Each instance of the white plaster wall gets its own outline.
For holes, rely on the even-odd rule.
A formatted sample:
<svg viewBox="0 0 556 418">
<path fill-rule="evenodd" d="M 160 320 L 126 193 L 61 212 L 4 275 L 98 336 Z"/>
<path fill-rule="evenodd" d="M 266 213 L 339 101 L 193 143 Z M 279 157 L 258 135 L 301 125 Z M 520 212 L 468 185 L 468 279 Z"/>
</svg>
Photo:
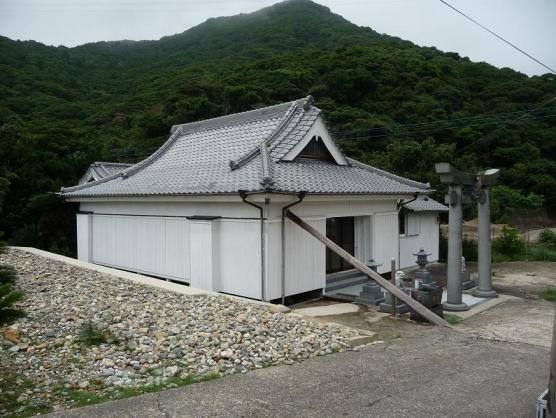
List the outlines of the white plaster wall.
<svg viewBox="0 0 556 418">
<path fill-rule="evenodd" d="M 199 202 L 159 201 L 153 202 L 143 201 L 135 202 L 116 201 L 112 202 L 82 202 L 80 205 L 80 211 L 92 211 L 96 213 L 132 215 L 169 216 L 193 216 L 197 215 L 208 216 L 237 217 L 247 217 L 258 218 L 260 214 L 258 210 L 242 202 Z"/>
<path fill-rule="evenodd" d="M 401 268 L 411 267 L 416 265 L 416 257 L 411 254 L 418 252 L 420 248 L 424 248 L 427 252 L 432 254 L 429 258 L 430 262 L 438 261 L 439 257 L 439 231 L 438 214 L 426 212 L 424 213 L 416 213 L 410 215 L 415 217 L 420 224 L 420 234 L 411 236 L 400 236 Z"/>
<path fill-rule="evenodd" d="M 350 196 L 339 196 L 338 200 L 330 201 L 317 201 L 305 200 L 299 205 L 293 206 L 290 210 L 300 217 L 326 217 L 324 218 L 347 216 L 362 216 L 380 212 L 391 212 L 396 211 L 396 198 L 386 200 L 378 199 L 369 196 L 367 200 L 350 200 Z M 284 203 L 276 204 L 271 205 L 270 218 L 279 218 L 281 215 L 281 208 L 288 202 Z"/>
<path fill-rule="evenodd" d="M 191 271 L 191 257 L 201 257 L 196 248 L 197 242 L 204 248 L 212 248 L 212 266 L 218 266 L 217 276 L 213 272 L 212 290 L 255 298 L 261 298 L 260 235 L 259 211 L 241 202 L 225 202 L 142 201 L 138 202 L 81 202 L 81 211 L 93 211 L 92 244 L 93 262 L 188 282 L 198 273 Z M 390 257 L 397 257 L 397 229 L 396 198 L 366 198 L 345 196 L 334 200 L 312 200 L 310 196 L 300 205 L 295 206 L 291 210 L 322 233 L 326 234 L 326 217 L 357 216 L 356 253 L 365 262 L 372 256 L 383 265 L 378 271 L 382 273 L 390 270 Z M 289 220 L 286 220 L 286 261 L 286 296 L 325 287 L 326 247 Z M 266 299 L 281 298 L 281 231 L 280 224 L 281 208 L 288 203 L 283 196 L 270 195 L 270 206 L 267 215 L 265 240 L 266 244 Z M 208 238 L 202 234 L 195 238 L 190 236 L 190 222 L 182 217 L 196 215 L 221 216 L 225 219 L 210 222 L 218 225 L 218 234 L 211 229 L 211 243 L 203 242 Z M 82 221 L 78 231 L 78 239 L 85 240 Z M 148 216 L 113 216 L 119 214 Z M 246 219 L 229 219 L 225 218 L 250 218 Z"/>
</svg>

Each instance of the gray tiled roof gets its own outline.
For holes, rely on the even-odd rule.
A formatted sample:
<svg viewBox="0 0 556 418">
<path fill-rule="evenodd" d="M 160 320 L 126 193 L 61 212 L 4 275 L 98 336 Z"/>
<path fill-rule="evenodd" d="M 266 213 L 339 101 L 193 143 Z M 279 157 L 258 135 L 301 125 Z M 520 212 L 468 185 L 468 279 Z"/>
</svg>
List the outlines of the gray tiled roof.
<svg viewBox="0 0 556 418">
<path fill-rule="evenodd" d="M 300 159 L 290 162 L 281 160 L 306 134 L 316 121 L 321 111 L 313 105 L 312 97 L 252 111 L 172 127 L 170 138 L 160 149 L 143 161 L 124 170 L 94 182 L 62 189 L 60 194 L 67 197 L 174 195 L 203 194 L 229 194 L 244 190 L 249 192 L 262 191 L 298 192 L 303 191 L 319 194 L 410 194 L 429 191 L 429 186 L 388 173 L 352 160 L 344 166 L 325 161 Z"/>
<path fill-rule="evenodd" d="M 88 168 L 84 175 L 80 179 L 78 184 L 81 185 L 89 182 L 91 178 L 93 182 L 113 175 L 121 172 L 125 169 L 130 167 L 132 164 L 121 163 L 105 162 L 93 162 Z"/>
<path fill-rule="evenodd" d="M 427 197 L 419 197 L 418 199 L 412 202 L 407 203 L 404 207 L 409 210 L 413 212 L 440 212 L 449 211 L 448 207 L 439 202 Z"/>
</svg>

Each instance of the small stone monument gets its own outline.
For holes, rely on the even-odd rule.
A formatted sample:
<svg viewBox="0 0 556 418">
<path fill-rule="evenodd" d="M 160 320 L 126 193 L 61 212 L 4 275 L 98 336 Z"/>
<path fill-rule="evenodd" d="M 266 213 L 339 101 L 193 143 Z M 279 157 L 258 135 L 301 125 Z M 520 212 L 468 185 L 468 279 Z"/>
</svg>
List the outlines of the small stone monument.
<svg viewBox="0 0 556 418">
<path fill-rule="evenodd" d="M 366 304 L 377 305 L 385 301 L 381 286 L 379 285 L 371 278 L 369 283 L 364 284 L 361 291 L 359 296 L 355 301 Z M 383 264 L 376 263 L 372 257 L 367 264 L 370 269 L 377 272 L 378 267 Z"/>
<path fill-rule="evenodd" d="M 397 315 L 409 312 L 409 306 L 401 301 L 400 299 L 393 297 L 391 293 L 387 291 L 384 291 L 384 302 L 379 304 L 379 308 L 380 312 L 393 313 Z M 395 279 L 396 287 L 401 288 L 405 274 L 401 271 L 395 271 Z M 394 298 L 396 303 L 394 308 Z"/>
<path fill-rule="evenodd" d="M 475 287 L 475 283 L 470 277 L 470 273 L 467 268 L 466 266 L 465 257 L 462 256 L 461 280 L 462 284 L 462 290 L 467 290 L 472 288 Z"/>
</svg>

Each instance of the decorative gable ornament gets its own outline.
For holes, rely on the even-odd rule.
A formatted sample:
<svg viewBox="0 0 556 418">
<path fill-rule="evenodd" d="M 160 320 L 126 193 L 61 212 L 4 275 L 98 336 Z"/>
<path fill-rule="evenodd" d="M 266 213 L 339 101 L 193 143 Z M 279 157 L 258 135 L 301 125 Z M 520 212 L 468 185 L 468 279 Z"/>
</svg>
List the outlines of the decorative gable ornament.
<svg viewBox="0 0 556 418">
<path fill-rule="evenodd" d="M 322 160 L 327 160 L 332 161 L 341 166 L 346 166 L 350 164 L 331 137 L 320 115 L 315 122 L 305 135 L 281 160 L 284 161 L 293 161 L 299 158 L 312 158 Z"/>
</svg>

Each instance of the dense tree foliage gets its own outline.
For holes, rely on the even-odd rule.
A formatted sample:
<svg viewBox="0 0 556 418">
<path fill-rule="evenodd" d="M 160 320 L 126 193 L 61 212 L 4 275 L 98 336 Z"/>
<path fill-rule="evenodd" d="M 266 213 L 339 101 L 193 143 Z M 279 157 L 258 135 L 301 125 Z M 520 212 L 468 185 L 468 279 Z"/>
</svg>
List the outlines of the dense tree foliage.
<svg viewBox="0 0 556 418">
<path fill-rule="evenodd" d="M 23 297 L 22 293 L 11 289 L 17 277 L 15 269 L 10 266 L 4 264 L 0 264 L 0 325 L 4 325 L 23 314 L 20 310 L 14 308 L 13 305 Z M 5 177 L 0 177 L 0 215 L 2 212 L 2 206 L 9 186 L 9 182 Z M 0 230 L 0 252 L 5 251 L 5 242 L 1 240 L 3 234 Z"/>
<path fill-rule="evenodd" d="M 11 182 L 1 227 L 12 241 L 67 252 L 72 248 L 72 206 L 64 205 L 49 193 L 75 183 L 90 162 L 97 160 L 135 162 L 148 155 L 165 140 L 171 125 L 251 109 L 313 94 L 346 154 L 413 179 L 430 182 L 443 194 L 434 172 L 435 161 L 451 161 L 466 171 L 496 166 L 502 169 L 499 195 L 506 199 L 495 214 L 500 218 L 506 205 L 556 205 L 556 101 L 548 101 L 556 95 L 556 79 L 551 75 L 529 77 L 507 68 L 499 69 L 484 63 L 475 63 L 456 54 L 423 47 L 358 26 L 307 0 L 291 0 L 251 14 L 210 20 L 181 34 L 154 41 L 99 42 L 72 48 L 46 46 L 36 42 L 22 42 L 0 37 L 0 170 Z"/>
</svg>

